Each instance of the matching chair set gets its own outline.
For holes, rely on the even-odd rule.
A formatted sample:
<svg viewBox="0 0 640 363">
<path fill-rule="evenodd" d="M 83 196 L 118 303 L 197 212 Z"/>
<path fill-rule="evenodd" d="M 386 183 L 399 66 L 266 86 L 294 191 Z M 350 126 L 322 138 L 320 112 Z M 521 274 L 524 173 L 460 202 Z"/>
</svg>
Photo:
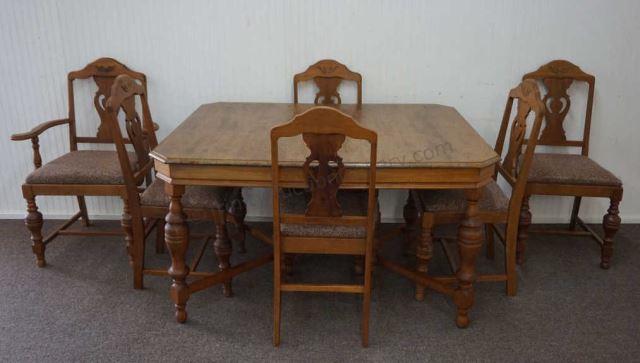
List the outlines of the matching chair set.
<svg viewBox="0 0 640 363">
<path fill-rule="evenodd" d="M 145 239 L 156 229 L 156 252 L 163 252 L 165 218 L 170 205 L 181 204 L 186 215 L 170 213 L 168 217 L 213 221 L 212 235 L 207 234 L 191 265 L 175 269 L 223 283 L 224 296 L 232 296 L 230 265 L 232 246 L 229 236 L 231 230 L 243 252 L 246 210 L 240 189 L 208 186 L 187 187 L 181 200 L 170 200 L 164 189 L 174 187 L 156 177 L 149 153 L 157 144 L 157 126 L 152 120 L 147 100 L 146 77 L 111 58 L 101 58 L 68 76 L 69 118 L 46 122 L 25 133 L 12 135 L 12 140 L 32 140 L 35 168 L 22 187 L 28 211 L 25 223 L 31 234 L 33 250 L 38 267 L 45 267 L 45 246 L 60 234 L 123 235 L 134 274 L 134 288 L 143 288 L 143 275 L 171 275 L 177 284 L 176 271 L 145 267 Z M 281 292 L 337 292 L 362 294 L 362 345 L 368 346 L 368 334 L 372 271 L 376 254 L 376 224 L 379 220 L 376 188 L 377 133 L 359 125 L 357 120 L 332 106 L 343 103 L 338 90 L 342 81 L 354 81 L 357 86 L 357 104 L 362 105 L 362 76 L 334 60 L 321 60 L 294 77 L 294 103 L 298 103 L 298 83 L 313 80 L 318 90 L 313 107 L 270 131 L 273 191 L 274 345 L 280 344 Z M 527 235 L 534 232 L 590 235 L 601 244 L 601 268 L 609 268 L 611 261 L 614 235 L 619 227 L 618 205 L 622 197 L 622 182 L 588 157 L 589 137 L 594 92 L 595 78 L 569 62 L 560 60 L 551 62 L 524 76 L 522 83 L 509 93 L 495 148 L 502 161 L 497 163 L 494 181 L 486 186 L 476 207 L 481 222 L 485 225 L 488 258 L 493 258 L 495 236 L 503 243 L 505 251 L 504 273 L 478 276 L 478 281 L 505 281 L 508 296 L 517 292 L 516 264 L 523 264 Z M 465 219 L 466 201 L 463 191 L 443 190 L 412 190 L 405 206 L 405 230 L 411 246 L 415 246 L 415 272 L 426 276 L 434 249 L 434 228 L 441 224 L 459 223 Z M 357 270 L 363 274 L 359 284 L 310 284 L 289 282 L 292 261 L 295 254 L 333 254 L 357 256 Z M 574 196 L 574 205 L 568 231 L 530 230 L 529 197 L 534 194 Z M 84 196 L 118 196 L 123 200 L 122 231 L 73 230 L 68 228 L 81 217 L 86 227 L 90 225 Z M 93 102 L 101 122 L 96 137 L 76 136 L 73 80 L 92 78 L 98 87 Z M 369 146 L 370 166 L 360 166 L 368 175 L 368 190 L 348 190 L 342 184 L 347 169 L 338 153 L 348 139 L 360 140 Z M 76 195 L 80 211 L 46 237 L 42 236 L 43 219 L 36 204 L 36 195 Z M 310 150 L 302 169 L 308 182 L 308 190 L 288 189 L 283 173 L 286 164 L 279 160 L 279 141 L 284 138 L 299 138 Z M 581 140 L 568 140 L 563 125 L 571 105 L 568 89 L 575 82 L 587 82 L 588 93 L 584 132 Z M 51 127 L 67 124 L 69 128 L 70 152 L 43 165 L 39 150 L 38 136 Z M 603 219 L 604 237 L 600 237 L 577 216 L 582 196 L 610 198 L 610 206 Z M 218 263 L 219 272 L 195 272 L 211 238 Z M 536 153 L 536 146 L 581 147 L 581 154 Z M 449 249 L 445 238 L 440 238 L 454 274 L 467 273 L 457 267 L 456 252 Z M 77 150 L 80 143 L 114 144 L 116 151 Z M 415 299 L 424 300 L 425 283 L 416 285 Z M 186 321 L 185 307 L 176 306 L 176 319 Z M 505 195 L 498 183 L 502 178 L 511 191 L 510 196 Z M 379 264 L 394 269 L 393 265 L 380 256 Z M 453 284 L 458 280 L 451 276 L 439 278 Z M 547 90 L 543 98 L 539 93 L 539 83 Z M 466 326 L 469 322 L 459 321 L 458 326 Z"/>
</svg>

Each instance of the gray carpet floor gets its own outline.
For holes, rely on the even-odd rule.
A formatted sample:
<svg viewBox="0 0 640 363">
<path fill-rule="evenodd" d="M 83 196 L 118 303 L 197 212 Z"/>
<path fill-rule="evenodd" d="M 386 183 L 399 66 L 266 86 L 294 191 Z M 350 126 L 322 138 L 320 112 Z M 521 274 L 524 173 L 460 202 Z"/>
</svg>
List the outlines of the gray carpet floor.
<svg viewBox="0 0 640 363">
<path fill-rule="evenodd" d="M 168 297 L 168 280 L 162 277 L 146 276 L 144 290 L 134 290 L 123 244 L 118 238 L 62 237 L 50 244 L 47 253 L 48 267 L 40 269 L 35 266 L 26 229 L 20 220 L 3 220 L 0 225 L 0 361 L 11 361 L 379 361 L 631 361 L 640 359 L 640 315 L 637 310 L 640 299 L 639 279 L 640 273 L 640 225 L 624 225 L 618 234 L 613 265 L 607 272 L 598 268 L 599 248 L 592 241 L 579 238 L 537 235 L 530 239 L 526 265 L 519 268 L 519 295 L 511 298 L 505 296 L 503 283 L 478 283 L 470 328 L 461 330 L 454 325 L 455 308 L 451 301 L 434 292 L 429 292 L 424 302 L 414 301 L 412 283 L 390 272 L 376 269 L 371 320 L 371 343 L 369 348 L 361 348 L 359 334 L 360 298 L 354 295 L 336 294 L 284 294 L 282 344 L 278 349 L 271 345 L 272 311 L 271 263 L 234 279 L 235 297 L 224 298 L 220 286 L 195 294 L 188 303 L 189 320 L 183 326 L 174 322 L 172 305 Z M 351 273 L 352 260 L 347 257 L 304 256 L 297 260 L 295 278 L 307 280 L 340 281 L 355 278 Z M 257 241 L 247 240 L 247 255 L 234 255 L 233 262 L 239 262 L 270 250 Z M 411 263 L 411 258 L 401 255 L 401 240 L 387 243 L 383 252 L 390 258 Z M 155 255 L 151 239 L 147 249 L 147 264 L 165 268 L 168 263 L 168 255 Z M 479 269 L 483 271 L 501 270 L 501 252 L 499 248 L 494 262 L 480 257 Z M 437 249 L 430 269 L 436 273 L 448 272 L 442 249 Z M 203 261 L 203 269 L 214 269 L 216 259 L 209 248 Z M 96 222 L 95 228 L 115 228 L 118 222 Z M 207 230 L 208 224 L 199 224 L 194 229 Z M 49 229 L 56 223 L 47 223 L 44 229 Z"/>
</svg>

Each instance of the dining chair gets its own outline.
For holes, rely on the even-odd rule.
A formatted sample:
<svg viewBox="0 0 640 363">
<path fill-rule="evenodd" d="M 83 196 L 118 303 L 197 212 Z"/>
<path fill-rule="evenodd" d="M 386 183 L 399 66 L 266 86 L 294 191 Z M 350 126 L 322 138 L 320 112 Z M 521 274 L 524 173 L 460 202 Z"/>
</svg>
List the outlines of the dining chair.
<svg viewBox="0 0 640 363">
<path fill-rule="evenodd" d="M 496 173 L 493 180 L 485 186 L 478 204 L 480 221 L 485 225 L 488 257 L 493 258 L 494 231 L 503 243 L 505 249 L 504 274 L 478 275 L 478 281 L 506 281 L 506 288 L 508 296 L 515 296 L 517 289 L 517 283 L 515 253 L 520 209 L 534 152 L 541 127 L 544 109 L 537 84 L 530 80 L 525 80 L 509 92 L 495 148 L 496 153 L 504 158 L 496 164 Z M 463 190 L 412 190 L 413 198 L 417 205 L 420 215 L 420 238 L 416 250 L 416 270 L 427 275 L 429 263 L 433 255 L 433 230 L 436 225 L 459 223 L 465 218 L 466 202 Z M 442 238 L 442 246 L 449 261 L 453 273 L 457 272 L 456 254 Z M 499 174 L 512 190 L 508 198 L 497 183 Z M 424 300 L 425 287 L 417 284 L 414 297 L 419 301 Z M 526 139 L 528 118 L 532 112 L 534 121 L 530 129 L 530 137 Z M 517 99 L 516 114 L 510 122 L 514 103 Z M 505 224 L 504 232 L 496 225 Z M 448 282 L 455 283 L 455 278 L 449 278 Z M 505 151 L 506 140 L 508 144 Z"/>
<path fill-rule="evenodd" d="M 337 89 L 344 80 L 357 82 L 357 104 L 362 105 L 362 77 L 359 73 L 350 71 L 345 65 L 330 59 L 323 59 L 308 67 L 306 71 L 295 75 L 293 80 L 294 96 L 294 103 L 298 104 L 298 83 L 313 80 L 318 89 L 314 100 L 314 104 L 331 105 L 342 104 L 342 99 Z"/>
<path fill-rule="evenodd" d="M 181 200 L 170 200 L 164 190 L 169 186 L 163 180 L 155 179 L 145 183 L 154 174 L 154 165 L 149 155 L 150 150 L 158 144 L 152 124 L 144 85 L 128 75 L 119 75 L 112 85 L 111 95 L 106 104 L 108 119 L 125 183 L 127 204 L 130 210 L 131 222 L 124 228 L 127 236 L 132 240 L 134 265 L 134 287 L 143 288 L 143 274 L 160 275 L 170 275 L 165 269 L 147 269 L 144 264 L 145 239 L 154 226 L 158 228 L 165 227 L 154 222 L 165 218 L 170 207 L 170 203 L 181 203 L 188 218 L 192 220 L 206 220 L 213 221 L 215 225 L 215 235 L 214 248 L 220 272 L 230 268 L 231 245 L 226 232 L 226 223 L 234 217 L 226 212 L 225 206 L 234 189 L 208 186 L 187 186 Z M 211 238 L 206 238 L 189 269 L 195 271 Z M 231 280 L 226 280 L 223 285 L 224 296 L 232 296 Z M 134 163 L 129 156 L 125 140 L 130 140 L 136 157 Z M 186 319 L 186 312 L 177 315 L 178 320 L 182 322 Z M 136 108 L 136 103 L 143 113 L 141 118 Z M 202 275 L 194 272 L 192 276 Z M 174 246 L 170 246 L 170 254 Z"/>
<path fill-rule="evenodd" d="M 107 122 L 105 103 L 109 96 L 114 79 L 119 75 L 124 74 L 140 81 L 146 89 L 146 78 L 144 74 L 132 70 L 113 58 L 100 58 L 90 63 L 80 70 L 69 72 L 68 77 L 68 117 L 61 119 L 44 122 L 27 132 L 12 135 L 11 139 L 15 141 L 31 140 L 33 152 L 33 162 L 35 170 L 28 175 L 22 187 L 23 196 L 27 202 L 27 213 L 25 224 L 31 235 L 33 253 L 36 255 L 36 265 L 43 268 L 46 264 L 45 255 L 45 247 L 59 235 L 80 235 L 85 236 L 122 235 L 122 230 L 108 231 L 69 229 L 80 217 L 86 227 L 91 225 L 85 201 L 85 196 L 109 196 L 126 197 L 126 187 L 120 168 L 116 151 L 98 150 L 78 150 L 81 144 L 113 144 Z M 96 136 L 78 136 L 76 124 L 74 82 L 83 79 L 93 79 L 98 88 L 93 98 L 93 104 L 100 120 Z M 36 203 L 36 196 L 76 196 L 79 208 L 78 212 L 47 236 L 42 236 L 43 217 Z M 44 164 L 39 147 L 39 136 L 48 129 L 67 124 L 69 133 L 70 151 L 55 159 Z M 121 222 L 124 226 L 129 220 L 128 209 L 125 204 Z M 136 160 L 135 154 L 126 154 L 134 164 Z M 155 130 L 158 125 L 152 124 Z M 131 254 L 128 247 L 131 262 Z"/>
<path fill-rule="evenodd" d="M 553 153 L 538 153 L 534 155 L 522 205 L 517 252 L 517 264 L 523 264 L 528 233 L 537 233 L 589 236 L 595 239 L 601 247 L 601 268 L 606 269 L 610 267 L 613 251 L 613 239 L 620 226 L 619 207 L 623 193 L 623 186 L 621 180 L 589 157 L 589 147 L 592 112 L 594 100 L 595 77 L 581 70 L 577 65 L 565 60 L 554 60 L 542 66 L 537 70 L 524 75 L 523 79 L 535 80 L 543 84 L 547 91 L 543 99 L 545 124 L 538 141 L 538 145 L 569 148 L 581 148 L 581 154 Z M 531 195 L 573 196 L 574 201 L 568 230 L 547 229 L 537 230 L 529 230 L 531 219 L 529 200 Z M 571 100 L 568 90 L 577 82 L 584 83 L 588 86 L 584 124 L 582 137 L 576 140 L 569 140 L 565 132 L 564 123 L 571 108 Z M 607 198 L 611 201 L 603 220 L 604 237 L 599 235 L 579 218 L 579 211 L 582 197 L 592 197 Z"/>
<path fill-rule="evenodd" d="M 274 248 L 274 346 L 280 344 L 281 292 L 334 292 L 363 294 L 363 302 L 361 328 L 362 344 L 365 348 L 368 344 L 369 316 L 371 293 L 371 278 L 376 210 L 377 206 L 375 190 L 377 147 L 377 134 L 361 126 L 351 117 L 331 107 L 317 106 L 295 116 L 290 122 L 273 128 L 270 132 L 273 198 Z M 356 255 L 364 256 L 364 275 L 362 284 L 321 284 L 289 283 L 282 280 L 281 264 L 285 253 L 308 254 Z M 288 165 L 286 157 L 280 158 L 279 141 L 284 138 L 301 137 L 309 151 L 302 168 L 310 193 L 285 193 L 282 167 Z M 367 190 L 347 193 L 342 187 L 342 182 L 352 172 L 361 172 L 361 167 L 347 168 L 338 153 L 347 139 L 363 140 L 369 144 L 370 150 L 367 185 Z"/>
</svg>

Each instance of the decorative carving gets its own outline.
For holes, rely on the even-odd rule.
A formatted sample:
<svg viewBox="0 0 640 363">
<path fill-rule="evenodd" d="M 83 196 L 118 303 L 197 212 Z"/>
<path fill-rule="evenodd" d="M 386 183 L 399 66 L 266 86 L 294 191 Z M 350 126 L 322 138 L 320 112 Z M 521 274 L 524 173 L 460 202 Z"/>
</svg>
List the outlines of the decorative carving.
<svg viewBox="0 0 640 363">
<path fill-rule="evenodd" d="M 569 78 L 553 79 L 555 78 L 547 78 L 542 81 L 548 90 L 543 99 L 545 107 L 545 127 L 541 133 L 540 140 L 545 143 L 554 143 L 566 141 L 566 133 L 563 126 L 563 123 L 571 105 L 570 98 L 567 91 L 574 81 Z"/>
<path fill-rule="evenodd" d="M 36 263 L 38 267 L 42 267 L 46 266 L 45 255 L 45 245 L 43 242 L 42 229 L 43 223 L 43 219 L 42 215 L 39 211 L 34 197 L 29 197 L 27 200 L 27 211 L 28 213 L 25 219 L 25 224 L 31 234 L 32 246 L 32 250 L 36 257 Z"/>
<path fill-rule="evenodd" d="M 345 135 L 337 134 L 318 134 L 304 133 L 302 138 L 311 152 L 307 158 L 303 166 L 303 172 L 308 182 L 308 185 L 311 192 L 311 199 L 307 207 L 306 216 L 323 216 L 338 217 L 342 215 L 342 211 L 337 199 L 337 193 L 344 176 L 345 168 L 341 157 L 337 154 L 345 140 Z"/>
<path fill-rule="evenodd" d="M 113 77 L 94 77 L 94 80 L 98 88 L 94 96 L 94 106 L 97 112 L 100 119 L 100 124 L 96 136 L 101 139 L 106 139 L 110 138 L 109 129 L 107 121 L 106 102 L 110 95 L 111 88 L 113 84 Z"/>
<path fill-rule="evenodd" d="M 314 104 L 331 105 L 341 104 L 342 102 L 340 95 L 338 92 L 338 88 L 343 80 L 349 80 L 357 82 L 358 92 L 358 104 L 362 104 L 362 78 L 360 74 L 349 70 L 346 66 L 334 60 L 325 59 L 310 66 L 305 72 L 294 75 L 294 103 L 298 102 L 297 83 L 313 79 L 318 89 L 314 100 Z"/>
<path fill-rule="evenodd" d="M 601 248 L 601 268 L 606 269 L 610 267 L 611 258 L 613 253 L 613 238 L 621 225 L 621 219 L 619 216 L 619 210 L 620 196 L 615 196 L 610 199 L 610 205 L 606 215 L 603 218 L 603 222 L 602 222 L 604 233 L 603 244 Z"/>
</svg>

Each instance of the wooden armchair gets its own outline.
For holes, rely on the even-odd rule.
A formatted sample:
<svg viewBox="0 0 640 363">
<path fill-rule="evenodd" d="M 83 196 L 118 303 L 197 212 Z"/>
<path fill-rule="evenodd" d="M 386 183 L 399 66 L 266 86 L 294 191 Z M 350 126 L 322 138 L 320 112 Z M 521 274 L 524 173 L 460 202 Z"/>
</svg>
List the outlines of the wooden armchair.
<svg viewBox="0 0 640 363">
<path fill-rule="evenodd" d="M 376 172 L 377 134 L 357 124 L 353 118 L 333 108 L 318 106 L 294 117 L 289 123 L 271 129 L 271 146 L 273 185 L 274 232 L 274 345 L 278 347 L 280 340 L 281 291 L 363 293 L 362 327 L 362 344 L 367 347 L 371 290 L 371 278 L 376 210 L 375 180 Z M 281 272 L 282 261 L 284 253 L 307 254 L 335 254 L 364 256 L 364 284 L 296 284 L 283 282 Z M 294 137 L 301 135 L 310 152 L 303 166 L 304 175 L 311 193 L 283 193 L 278 141 L 282 138 Z M 346 193 L 339 187 L 348 171 L 338 153 L 347 138 L 365 140 L 370 144 L 370 165 L 368 169 L 368 191 Z"/>
<path fill-rule="evenodd" d="M 314 104 L 330 105 L 341 104 L 342 101 L 337 89 L 343 80 L 355 81 L 357 84 L 357 104 L 362 105 L 362 76 L 358 73 L 350 71 L 346 66 L 334 60 L 326 59 L 319 61 L 312 65 L 304 72 L 295 75 L 293 80 L 294 94 L 294 103 L 298 104 L 298 83 L 313 80 L 318 89 L 314 100 Z"/>
<path fill-rule="evenodd" d="M 487 249 L 489 257 L 493 257 L 493 243 L 494 231 L 498 234 L 505 247 L 505 274 L 479 276 L 478 281 L 506 281 L 506 289 L 509 296 L 516 295 L 517 283 L 515 253 L 520 209 L 535 148 L 542 121 L 544 105 L 540 99 L 539 89 L 534 81 L 527 80 L 510 91 L 495 148 L 496 153 L 502 157 L 508 128 L 510 129 L 507 149 L 503 161 L 496 166 L 497 172 L 492 182 L 485 186 L 478 204 L 480 220 L 484 223 L 487 239 Z M 436 225 L 457 223 L 465 219 L 466 199 L 462 190 L 412 190 L 412 194 L 421 216 L 421 235 L 416 251 L 417 272 L 427 274 L 428 264 L 433 255 L 433 229 Z M 453 272 L 457 273 L 456 252 L 450 251 L 447 244 L 442 240 L 444 249 L 449 260 Z M 496 182 L 498 174 L 502 176 L 511 187 L 511 197 L 507 197 Z M 530 134 L 534 136 L 525 141 L 527 129 L 527 117 L 532 111 L 534 115 L 534 120 Z M 424 298 L 425 286 L 417 284 L 415 298 L 421 302 Z M 510 121 L 514 100 L 518 100 L 515 117 Z M 494 225 L 506 223 L 505 234 Z M 448 280 L 455 283 L 455 277 Z"/>
<path fill-rule="evenodd" d="M 113 84 L 110 97 L 106 103 L 109 123 L 117 151 L 126 187 L 126 198 L 131 217 L 130 223 L 124 227 L 127 236 L 132 242 L 134 277 L 134 287 L 143 288 L 143 274 L 160 275 L 170 275 L 166 270 L 144 268 L 145 239 L 158 220 L 162 220 L 166 216 L 169 209 L 170 199 L 165 193 L 165 189 L 174 187 L 159 179 L 152 180 L 144 189 L 143 183 L 153 171 L 153 162 L 149 156 L 149 152 L 157 143 L 151 120 L 144 85 L 128 75 L 121 75 L 116 78 Z M 212 220 L 216 225 L 214 248 L 218 261 L 218 266 L 221 272 L 230 268 L 231 245 L 226 230 L 226 221 L 234 218 L 225 211 L 226 203 L 234 192 L 234 188 L 223 188 L 203 186 L 188 186 L 185 191 L 181 201 L 188 218 L 195 220 Z M 221 281 L 225 296 L 232 296 L 231 278 Z M 190 269 L 195 270 L 201 259 L 204 249 L 209 241 L 207 237 Z M 176 306 L 176 317 L 179 322 L 186 321 L 186 313 L 183 307 Z M 126 148 L 126 139 L 131 141 L 137 161 L 133 163 Z M 211 276 L 215 273 L 200 273 L 192 272 L 192 276 Z M 142 113 L 142 119 L 136 110 L 136 98 L 138 99 Z M 169 245 L 170 253 L 175 255 L 177 246 Z M 122 121 L 127 138 L 123 137 L 123 129 L 119 126 Z M 162 223 L 155 228 L 165 228 Z M 123 116 L 121 122 L 118 118 L 119 114 Z"/>
<path fill-rule="evenodd" d="M 68 94 L 69 112 L 67 118 L 45 122 L 37 126 L 28 132 L 12 135 L 11 139 L 16 141 L 31 140 L 34 154 L 33 161 L 35 169 L 26 179 L 22 187 L 22 193 L 27 202 L 27 214 L 25 223 L 31 234 L 32 246 L 38 267 L 45 267 L 45 246 L 59 235 L 121 235 L 123 231 L 90 231 L 68 229 L 72 224 L 82 217 L 85 227 L 90 225 L 84 196 L 113 196 L 126 197 L 125 183 L 115 151 L 77 150 L 80 143 L 106 144 L 113 143 L 107 124 L 105 103 L 110 94 L 112 84 L 116 76 L 125 74 L 140 81 L 146 88 L 146 78 L 144 74 L 131 70 L 117 60 L 110 58 L 101 58 L 90 63 L 81 70 L 70 72 L 68 76 Z M 74 96 L 74 81 L 92 78 L 98 87 L 93 99 L 94 105 L 100 119 L 100 123 L 96 136 L 85 137 L 76 135 L 76 124 Z M 42 195 L 76 196 L 80 211 L 46 237 L 42 236 L 43 219 L 36 203 L 36 197 Z M 70 151 L 58 158 L 43 165 L 42 158 L 39 149 L 39 136 L 48 129 L 59 125 L 68 125 L 70 145 Z M 127 224 L 129 219 L 127 207 L 123 211 L 122 223 Z M 135 154 L 127 154 L 132 162 L 136 161 Z"/>
<path fill-rule="evenodd" d="M 555 233 L 593 237 L 601 245 L 601 267 L 605 269 L 609 268 L 613 252 L 613 239 L 621 223 L 618 207 L 623 195 L 622 182 L 613 174 L 588 157 L 590 132 L 595 83 L 595 77 L 582 71 L 579 67 L 565 60 L 556 60 L 541 66 L 538 70 L 524 75 L 523 79 L 539 80 L 546 88 L 547 92 L 543 98 L 545 125 L 538 141 L 538 145 L 581 148 L 581 154 L 538 153 L 534 156 L 522 206 L 517 252 L 519 265 L 523 263 L 528 232 Z M 545 195 L 574 196 L 574 202 L 568 230 L 548 230 L 528 231 L 531 220 L 529 205 L 530 195 Z M 568 90 L 574 82 L 586 82 L 588 89 L 583 135 L 581 140 L 568 140 L 563 125 L 571 105 Z M 603 218 L 604 237 L 602 238 L 578 217 L 582 197 L 598 197 L 610 199 L 610 206 Z M 583 229 L 578 231 L 577 225 Z"/>
</svg>

